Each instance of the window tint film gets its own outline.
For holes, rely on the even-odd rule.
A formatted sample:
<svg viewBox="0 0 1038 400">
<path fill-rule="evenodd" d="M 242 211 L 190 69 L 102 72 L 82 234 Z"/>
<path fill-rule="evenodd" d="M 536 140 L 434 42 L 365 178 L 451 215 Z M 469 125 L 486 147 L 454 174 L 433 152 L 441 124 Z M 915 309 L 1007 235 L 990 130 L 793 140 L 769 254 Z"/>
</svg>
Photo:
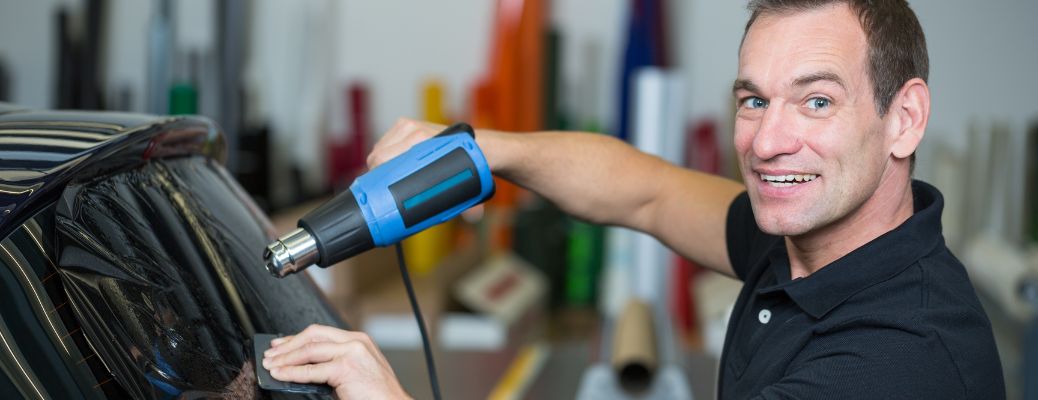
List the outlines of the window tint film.
<svg viewBox="0 0 1038 400">
<path fill-rule="evenodd" d="M 98 399 L 108 397 L 126 397 L 120 386 L 101 383 L 111 376 L 90 348 L 72 312 L 57 275 L 53 250 L 53 205 L 24 223 L 0 242 L 0 367 L 0 398 L 46 399 L 51 398 L 75 398 Z"/>
<path fill-rule="evenodd" d="M 343 326 L 304 273 L 277 280 L 263 267 L 262 250 L 273 236 L 268 222 L 220 166 L 202 157 L 153 161 L 139 169 L 66 188 L 55 209 L 56 245 L 59 251 L 58 273 L 82 329 L 115 381 L 134 398 L 195 398 L 199 397 L 264 398 L 271 394 L 257 390 L 250 341 L 253 333 L 293 333 L 312 323 Z"/>
</svg>

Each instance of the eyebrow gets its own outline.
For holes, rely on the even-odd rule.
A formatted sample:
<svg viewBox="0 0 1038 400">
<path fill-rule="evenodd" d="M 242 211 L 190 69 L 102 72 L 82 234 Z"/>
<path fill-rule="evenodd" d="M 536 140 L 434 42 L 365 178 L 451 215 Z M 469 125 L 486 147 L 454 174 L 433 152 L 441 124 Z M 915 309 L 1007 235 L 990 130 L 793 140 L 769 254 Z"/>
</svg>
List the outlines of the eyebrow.
<svg viewBox="0 0 1038 400">
<path fill-rule="evenodd" d="M 732 91 L 733 95 L 740 90 L 745 90 L 754 93 L 760 93 L 759 87 L 749 79 L 737 79 L 733 84 Z"/>
<path fill-rule="evenodd" d="M 793 82 L 793 86 L 798 87 L 806 86 L 815 82 L 824 81 L 832 82 L 838 85 L 842 88 L 847 89 L 842 80 L 837 74 L 830 72 L 816 72 L 796 78 Z"/>
<path fill-rule="evenodd" d="M 828 81 L 836 84 L 845 89 L 846 87 L 839 75 L 831 72 L 817 72 L 797 77 L 793 82 L 793 86 L 797 87 L 801 87 L 809 85 L 815 82 L 824 81 Z M 737 79 L 733 84 L 732 91 L 733 95 L 740 90 L 745 90 L 754 93 L 760 93 L 760 88 L 755 83 L 748 79 Z"/>
</svg>

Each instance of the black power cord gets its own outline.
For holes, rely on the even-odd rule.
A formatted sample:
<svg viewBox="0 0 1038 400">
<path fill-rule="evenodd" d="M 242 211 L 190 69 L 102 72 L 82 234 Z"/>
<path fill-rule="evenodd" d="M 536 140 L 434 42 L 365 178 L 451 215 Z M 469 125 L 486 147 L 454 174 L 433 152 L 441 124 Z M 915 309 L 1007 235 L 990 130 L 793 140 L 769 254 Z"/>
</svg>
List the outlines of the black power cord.
<svg viewBox="0 0 1038 400">
<path fill-rule="evenodd" d="M 433 395 L 435 400 L 440 400 L 441 398 L 437 375 L 427 331 L 408 272 L 405 261 L 401 243 L 396 243 L 395 248 L 401 275 L 405 285 L 409 298 L 420 332 L 423 345 L 426 364 Z"/>
</svg>

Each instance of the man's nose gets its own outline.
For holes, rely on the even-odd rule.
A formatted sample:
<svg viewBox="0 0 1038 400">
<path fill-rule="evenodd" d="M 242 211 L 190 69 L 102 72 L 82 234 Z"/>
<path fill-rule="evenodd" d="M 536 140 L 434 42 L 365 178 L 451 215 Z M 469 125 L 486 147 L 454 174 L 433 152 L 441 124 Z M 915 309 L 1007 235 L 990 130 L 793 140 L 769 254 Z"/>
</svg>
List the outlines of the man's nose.
<svg viewBox="0 0 1038 400">
<path fill-rule="evenodd" d="M 784 106 L 772 103 L 772 106 L 765 110 L 762 120 L 755 135 L 753 143 L 753 150 L 756 157 L 762 160 L 768 160 L 784 154 L 795 154 L 802 145 L 800 138 L 796 133 L 793 117 L 783 110 Z"/>
</svg>

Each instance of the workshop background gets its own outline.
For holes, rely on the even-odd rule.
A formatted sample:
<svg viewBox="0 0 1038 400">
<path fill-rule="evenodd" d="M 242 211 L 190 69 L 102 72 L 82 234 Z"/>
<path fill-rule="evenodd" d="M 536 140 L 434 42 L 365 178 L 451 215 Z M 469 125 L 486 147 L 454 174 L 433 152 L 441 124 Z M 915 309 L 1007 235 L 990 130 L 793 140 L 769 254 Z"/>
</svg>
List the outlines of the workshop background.
<svg viewBox="0 0 1038 400">
<path fill-rule="evenodd" d="M 587 130 L 617 136 L 675 163 L 736 178 L 731 137 L 733 106 L 730 89 L 737 67 L 737 50 L 748 14 L 743 1 L 551 0 L 292 0 L 0 0 L 0 100 L 34 108 L 110 110 L 163 114 L 202 114 L 224 128 L 230 150 L 227 167 L 284 233 L 303 214 L 363 173 L 367 151 L 399 116 L 442 122 L 466 121 L 476 126 L 516 131 L 551 129 Z M 596 383 L 628 341 L 653 349 L 647 368 L 668 391 L 712 399 L 727 315 L 741 284 L 697 268 L 641 234 L 574 221 L 538 197 L 502 182 L 496 197 L 485 207 L 406 241 L 405 248 L 435 345 L 443 390 L 452 398 L 513 395 L 547 399 L 592 395 Z M 1038 3 L 1033 0 L 912 0 L 927 37 L 931 62 L 932 118 L 919 155 L 916 177 L 934 183 L 945 194 L 944 232 L 950 248 L 963 260 L 994 325 L 1010 398 L 1037 395 L 1038 361 L 1038 211 L 1038 109 L 1035 67 L 1038 63 Z M 420 340 L 390 252 L 375 251 L 311 274 L 351 325 L 373 335 L 412 394 L 427 398 L 428 387 L 420 357 Z M 648 327 L 646 332 L 625 332 L 631 325 Z"/>
</svg>

